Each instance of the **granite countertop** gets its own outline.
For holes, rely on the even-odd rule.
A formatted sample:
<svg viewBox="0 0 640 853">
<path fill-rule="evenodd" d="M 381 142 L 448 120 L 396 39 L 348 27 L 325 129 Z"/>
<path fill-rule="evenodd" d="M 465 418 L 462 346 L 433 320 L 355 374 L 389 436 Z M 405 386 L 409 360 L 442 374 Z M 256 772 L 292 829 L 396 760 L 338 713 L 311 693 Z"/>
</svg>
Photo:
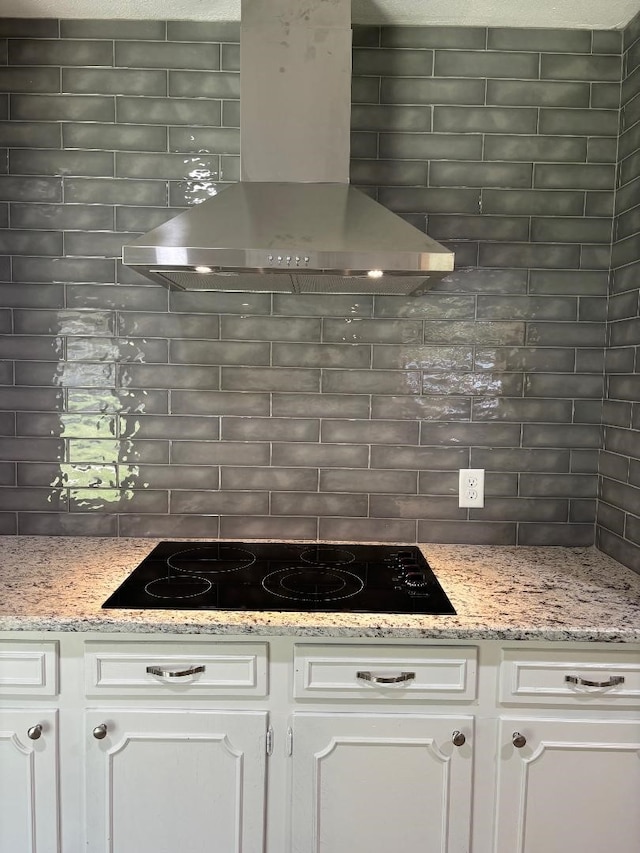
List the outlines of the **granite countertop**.
<svg viewBox="0 0 640 853">
<path fill-rule="evenodd" d="M 0 631 L 89 631 L 150 633 L 298 635 L 302 636 L 552 640 L 640 642 L 640 576 L 593 548 L 432 545 L 421 546 L 458 613 L 454 616 L 391 615 L 378 614 L 141 610 L 101 610 L 101 604 L 158 542 L 150 539 L 2 536 L 0 540 Z"/>
</svg>

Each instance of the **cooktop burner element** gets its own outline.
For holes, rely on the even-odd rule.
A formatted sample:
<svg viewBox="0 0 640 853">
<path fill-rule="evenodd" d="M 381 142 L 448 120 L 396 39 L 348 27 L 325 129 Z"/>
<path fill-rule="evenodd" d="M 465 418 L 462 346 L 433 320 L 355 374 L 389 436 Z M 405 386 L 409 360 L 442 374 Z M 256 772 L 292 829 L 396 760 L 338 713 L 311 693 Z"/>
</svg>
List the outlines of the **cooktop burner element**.
<svg viewBox="0 0 640 853">
<path fill-rule="evenodd" d="M 327 546 L 314 546 L 303 551 L 300 556 L 303 561 L 314 564 L 344 564 L 353 562 L 356 556 L 350 551 L 335 547 Z"/>
<path fill-rule="evenodd" d="M 165 600 L 165 605 L 167 600 L 178 600 L 200 596 L 205 594 L 212 589 L 212 583 L 204 578 L 195 576 L 181 578 L 168 576 L 158 578 L 147 583 L 144 588 L 146 593 L 152 597 Z"/>
<path fill-rule="evenodd" d="M 237 571 L 248 567 L 254 563 L 256 559 L 255 555 L 245 549 L 222 543 L 216 543 L 209 545 L 190 547 L 170 555 L 167 559 L 167 566 L 177 572 L 198 575 L 210 575 Z"/>
<path fill-rule="evenodd" d="M 454 609 L 419 548 L 415 546 L 359 545 L 315 545 L 290 543 L 188 542 L 160 542 L 102 606 L 102 608 L 306 611 L 427 614 L 456 614 Z"/>
<path fill-rule="evenodd" d="M 263 578 L 262 585 L 267 592 L 281 597 L 303 602 L 326 602 L 349 598 L 358 594 L 364 587 L 364 581 L 356 575 L 335 567 L 292 566 L 276 570 Z"/>
</svg>

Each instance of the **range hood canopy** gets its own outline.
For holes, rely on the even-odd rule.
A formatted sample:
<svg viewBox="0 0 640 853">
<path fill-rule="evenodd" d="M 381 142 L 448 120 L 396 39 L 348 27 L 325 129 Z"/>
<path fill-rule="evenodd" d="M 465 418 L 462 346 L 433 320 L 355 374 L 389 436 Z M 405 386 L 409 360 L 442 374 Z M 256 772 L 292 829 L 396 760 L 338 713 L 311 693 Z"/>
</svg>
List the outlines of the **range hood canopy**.
<svg viewBox="0 0 640 853">
<path fill-rule="evenodd" d="M 241 181 L 161 225 L 123 249 L 123 263 L 155 281 L 176 289 L 193 290 L 336 293 L 419 294 L 453 269 L 453 253 L 348 183 L 350 126 L 351 54 L 350 0 L 243 0 L 241 24 Z"/>
</svg>

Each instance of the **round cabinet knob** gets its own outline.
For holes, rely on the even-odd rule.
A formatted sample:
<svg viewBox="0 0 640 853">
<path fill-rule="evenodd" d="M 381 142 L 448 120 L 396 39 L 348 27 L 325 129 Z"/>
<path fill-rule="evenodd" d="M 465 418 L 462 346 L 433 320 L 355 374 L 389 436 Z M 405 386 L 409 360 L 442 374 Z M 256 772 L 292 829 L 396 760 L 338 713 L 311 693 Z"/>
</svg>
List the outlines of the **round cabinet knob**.
<svg viewBox="0 0 640 853">
<path fill-rule="evenodd" d="M 525 736 L 518 732 L 514 732 L 512 736 L 512 740 L 513 746 L 519 749 L 524 747 L 527 741 Z"/>
<path fill-rule="evenodd" d="M 42 733 L 42 724 L 36 724 L 28 729 L 27 736 L 32 740 L 36 740 L 40 738 Z"/>
<path fill-rule="evenodd" d="M 465 735 L 461 731 L 455 730 L 452 735 L 452 742 L 456 747 L 460 747 L 464 745 L 466 741 Z"/>
<path fill-rule="evenodd" d="M 94 728 L 92 733 L 94 737 L 99 740 L 104 739 L 107 733 L 107 725 L 103 723 L 104 724 L 100 724 Z"/>
</svg>

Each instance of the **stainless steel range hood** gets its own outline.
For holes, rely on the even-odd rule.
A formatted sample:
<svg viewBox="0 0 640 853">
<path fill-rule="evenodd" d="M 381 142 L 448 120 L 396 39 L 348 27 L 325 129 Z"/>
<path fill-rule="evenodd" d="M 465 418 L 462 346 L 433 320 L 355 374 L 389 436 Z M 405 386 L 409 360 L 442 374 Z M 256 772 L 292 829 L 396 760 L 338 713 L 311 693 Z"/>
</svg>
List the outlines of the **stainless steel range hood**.
<svg viewBox="0 0 640 853">
<path fill-rule="evenodd" d="M 175 289 L 278 292 L 418 294 L 452 269 L 454 254 L 349 184 L 351 59 L 350 0 L 242 0 L 241 39 L 241 181 L 195 207 L 191 208 L 123 248 L 123 262 L 149 278 Z"/>
</svg>

